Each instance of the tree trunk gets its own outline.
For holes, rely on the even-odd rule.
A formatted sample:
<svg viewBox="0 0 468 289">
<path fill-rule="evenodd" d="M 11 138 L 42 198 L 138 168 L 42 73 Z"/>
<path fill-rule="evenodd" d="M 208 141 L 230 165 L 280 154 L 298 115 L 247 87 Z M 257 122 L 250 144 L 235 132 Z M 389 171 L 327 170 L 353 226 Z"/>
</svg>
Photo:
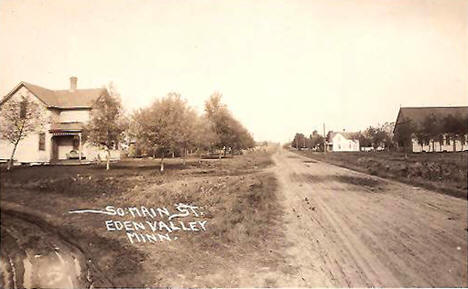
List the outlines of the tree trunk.
<svg viewBox="0 0 468 289">
<path fill-rule="evenodd" d="M 20 141 L 22 136 L 23 136 L 24 122 L 23 123 L 21 127 L 20 132 L 20 133 L 14 145 L 14 146 L 10 159 L 8 163 L 7 170 L 10 170 L 13 165 L 13 159 L 18 145 Z"/>
<path fill-rule="evenodd" d="M 453 139 L 453 152 L 456 152 L 456 136 L 454 136 Z"/>
<path fill-rule="evenodd" d="M 163 172 L 164 170 L 164 153 L 162 153 L 160 165 L 160 171 Z"/>
<path fill-rule="evenodd" d="M 13 165 L 13 161 L 14 157 L 19 141 L 17 141 L 14 146 L 10 159 L 8 163 L 7 170 L 10 170 Z"/>
<path fill-rule="evenodd" d="M 107 149 L 107 155 L 106 166 L 106 170 L 109 170 L 110 168 L 110 151 L 111 150 Z"/>
<path fill-rule="evenodd" d="M 183 166 L 187 165 L 186 164 L 186 161 L 187 149 L 184 148 L 183 161 Z"/>
</svg>

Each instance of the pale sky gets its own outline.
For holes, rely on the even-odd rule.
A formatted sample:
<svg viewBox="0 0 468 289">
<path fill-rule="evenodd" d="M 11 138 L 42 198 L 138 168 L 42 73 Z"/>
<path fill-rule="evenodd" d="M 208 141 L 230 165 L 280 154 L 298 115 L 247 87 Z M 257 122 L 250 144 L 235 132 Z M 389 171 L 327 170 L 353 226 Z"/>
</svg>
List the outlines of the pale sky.
<svg viewBox="0 0 468 289">
<path fill-rule="evenodd" d="M 129 111 L 148 104 L 172 91 L 178 92 L 201 112 L 205 100 L 215 91 L 219 91 L 232 112 L 253 134 L 257 140 L 289 141 L 297 131 L 309 134 L 315 129 L 321 132 L 324 121 L 327 129 L 353 131 L 387 121 L 394 121 L 400 106 L 427 106 L 468 105 L 468 0 L 416 1 L 384 0 L 354 1 L 346 0 L 222 1 L 168 1 L 131 0 L 87 1 L 12 1 L 0 0 L 0 95 L 4 95 L 22 80 L 52 89 L 68 89 L 70 76 L 78 76 L 78 88 L 101 87 L 112 80 L 120 92 L 125 106 Z"/>
</svg>

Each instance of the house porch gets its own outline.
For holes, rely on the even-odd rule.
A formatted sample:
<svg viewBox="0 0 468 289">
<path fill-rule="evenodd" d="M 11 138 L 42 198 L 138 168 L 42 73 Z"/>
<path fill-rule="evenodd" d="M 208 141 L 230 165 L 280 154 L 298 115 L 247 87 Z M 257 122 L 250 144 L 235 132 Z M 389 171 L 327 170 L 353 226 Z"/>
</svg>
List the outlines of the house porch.
<svg viewBox="0 0 468 289">
<path fill-rule="evenodd" d="M 51 162 L 55 162 L 59 161 L 68 160 L 70 157 L 70 152 L 73 150 L 77 151 L 78 153 L 77 159 L 80 160 L 83 158 L 82 149 L 82 141 L 81 132 L 73 132 L 59 131 L 61 132 L 54 131 L 50 133 L 52 133 L 51 144 L 52 142 L 51 157 Z"/>
</svg>

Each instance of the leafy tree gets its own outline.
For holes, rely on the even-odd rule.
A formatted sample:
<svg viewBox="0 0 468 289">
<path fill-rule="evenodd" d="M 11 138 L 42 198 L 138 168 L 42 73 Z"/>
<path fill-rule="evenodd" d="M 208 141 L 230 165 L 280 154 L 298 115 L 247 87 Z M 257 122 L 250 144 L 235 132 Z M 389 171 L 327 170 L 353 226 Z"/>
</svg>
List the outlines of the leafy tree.
<svg viewBox="0 0 468 289">
<path fill-rule="evenodd" d="M 375 127 L 369 126 L 364 132 L 359 134 L 360 146 L 363 147 L 367 147 L 371 146 L 374 148 L 382 147 L 387 148 L 391 146 L 391 139 L 392 137 L 389 131 L 388 123 L 384 124 L 385 125 Z"/>
<path fill-rule="evenodd" d="M 376 127 L 373 136 L 373 144 L 374 148 L 382 147 L 384 146 L 384 142 L 386 138 L 386 133 L 382 128 L 378 127 L 377 129 Z"/>
<path fill-rule="evenodd" d="M 38 103 L 28 97 L 21 97 L 21 99 L 12 98 L 3 103 L 0 107 L 0 135 L 14 146 L 8 163 L 7 169 L 9 170 L 13 164 L 14 157 L 19 143 L 28 136 L 33 133 L 42 131 L 43 128 L 46 121 L 46 116 L 44 111 Z"/>
<path fill-rule="evenodd" d="M 314 149 L 323 150 L 324 138 L 324 137 L 320 135 L 317 131 L 315 129 L 309 137 L 309 143 L 308 147 L 312 149 Z"/>
<path fill-rule="evenodd" d="M 368 135 L 367 130 L 361 133 L 360 131 L 359 137 L 359 141 L 360 147 L 371 147 L 373 142 L 372 138 Z"/>
<path fill-rule="evenodd" d="M 381 130 L 385 133 L 385 136 L 383 142 L 385 148 L 389 149 L 393 149 L 395 146 L 395 144 L 393 140 L 394 135 L 393 134 L 395 123 L 393 122 L 386 122 L 381 126 Z"/>
<path fill-rule="evenodd" d="M 184 102 L 183 107 L 181 119 L 179 125 L 179 129 L 177 134 L 178 138 L 177 143 L 178 148 L 181 152 L 183 162 L 184 167 L 186 163 L 187 152 L 190 149 L 196 145 L 195 141 L 196 125 L 198 117 L 197 113 L 190 107 Z"/>
<path fill-rule="evenodd" d="M 254 139 L 241 123 L 233 117 L 225 104 L 221 103 L 222 94 L 216 92 L 210 96 L 210 97 L 205 103 L 205 116 L 213 125 L 214 130 L 218 137 L 218 142 L 215 146 L 219 149 L 223 149 L 225 154 L 228 149 L 237 150 L 245 149 L 254 147 L 255 145 Z"/>
<path fill-rule="evenodd" d="M 219 138 L 214 129 L 213 123 L 208 120 L 205 115 L 197 118 L 194 127 L 194 141 L 196 149 L 200 151 L 212 151 L 219 142 Z"/>
<path fill-rule="evenodd" d="M 326 140 L 329 144 L 332 140 L 332 136 L 334 132 L 330 130 L 331 131 L 328 131 L 326 136 Z"/>
<path fill-rule="evenodd" d="M 398 146 L 403 148 L 406 153 L 410 150 L 412 143 L 412 136 L 415 131 L 416 131 L 416 127 L 414 123 L 409 119 L 407 118 L 403 118 L 401 122 L 396 128 L 395 131 L 394 136 L 394 140 L 397 144 Z"/>
<path fill-rule="evenodd" d="M 110 150 L 118 147 L 120 142 L 124 136 L 123 132 L 127 129 L 128 121 L 125 116 L 120 97 L 112 84 L 110 84 L 107 90 L 98 100 L 91 111 L 90 116 L 90 121 L 84 129 L 83 131 L 84 139 L 97 146 L 104 147 L 107 153 L 106 164 L 106 170 L 109 170 L 110 166 Z"/>
<path fill-rule="evenodd" d="M 462 125 L 460 138 L 462 146 L 462 150 L 463 150 L 463 146 L 466 145 L 466 142 L 468 134 L 468 116 L 464 117 L 460 117 L 461 119 Z"/>
<path fill-rule="evenodd" d="M 296 133 L 296 134 L 292 142 L 292 146 L 297 149 L 299 150 L 306 147 L 306 139 L 304 135 L 305 134 L 300 133 Z"/>
<path fill-rule="evenodd" d="M 432 114 L 426 116 L 424 120 L 422 121 L 420 130 L 421 130 L 419 133 L 420 137 L 423 141 L 427 143 L 431 142 L 432 144 L 432 151 L 435 151 L 435 142 L 436 140 L 440 140 L 440 136 L 442 132 L 442 127 L 436 115 Z"/>
<path fill-rule="evenodd" d="M 453 151 L 457 150 L 456 149 L 456 140 L 459 139 L 466 134 L 466 119 L 465 119 L 459 115 L 453 116 L 455 115 L 450 114 L 444 118 L 442 122 L 442 131 L 445 132 L 452 141 L 453 145 Z"/>
<path fill-rule="evenodd" d="M 180 94 L 174 93 L 169 93 L 165 98 L 155 100 L 150 107 L 138 110 L 134 113 L 133 118 L 135 122 L 134 127 L 134 133 L 137 139 L 144 144 L 145 149 L 154 155 L 158 154 L 161 158 L 160 167 L 162 173 L 164 170 L 164 159 L 167 154 L 177 151 L 183 145 L 187 144 L 187 139 L 190 135 L 185 128 L 187 124 L 187 115 L 188 107 L 186 101 L 181 98 Z"/>
</svg>

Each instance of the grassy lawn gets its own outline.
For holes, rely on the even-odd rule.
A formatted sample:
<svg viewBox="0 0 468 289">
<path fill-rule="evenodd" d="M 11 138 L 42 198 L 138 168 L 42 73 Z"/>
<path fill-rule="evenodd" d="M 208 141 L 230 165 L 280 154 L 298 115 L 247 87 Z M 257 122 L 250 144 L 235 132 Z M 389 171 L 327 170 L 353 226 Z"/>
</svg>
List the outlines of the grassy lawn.
<svg viewBox="0 0 468 289">
<path fill-rule="evenodd" d="M 277 183 L 272 173 L 262 170 L 272 164 L 270 152 L 255 152 L 231 159 L 211 160 L 189 159 L 185 167 L 179 159 L 168 160 L 164 174 L 159 173 L 159 160 L 128 160 L 113 164 L 109 171 L 97 165 L 74 166 L 18 167 L 9 172 L 1 171 L 1 201 L 20 204 L 42 214 L 50 227 L 82 249 L 94 267 L 94 286 L 110 286 L 114 285 L 138 287 L 150 286 L 205 287 L 237 287 L 245 276 L 237 272 L 241 267 L 243 272 L 255 272 L 257 267 L 288 270 L 279 251 L 285 246 L 279 219 L 284 209 L 278 207 L 276 192 Z M 107 231 L 104 224 L 109 217 L 101 214 L 67 214 L 70 209 L 102 209 L 107 206 L 122 207 L 144 206 L 149 207 L 170 207 L 179 202 L 195 205 L 203 209 L 207 230 L 203 232 L 177 232 L 178 239 L 156 243 L 130 243 L 124 233 Z M 260 287 L 272 284 L 251 284 Z M 34 238 L 33 234 L 24 238 Z"/>
<path fill-rule="evenodd" d="M 420 186 L 449 194 L 458 197 L 463 198 L 467 198 L 467 176 L 468 152 L 450 153 L 417 153 L 409 154 L 406 160 L 404 153 L 388 152 L 344 152 L 322 153 L 307 151 L 294 151 L 312 159 L 328 162 L 332 164 L 377 176 L 387 178 L 394 179 L 411 185 Z"/>
</svg>

